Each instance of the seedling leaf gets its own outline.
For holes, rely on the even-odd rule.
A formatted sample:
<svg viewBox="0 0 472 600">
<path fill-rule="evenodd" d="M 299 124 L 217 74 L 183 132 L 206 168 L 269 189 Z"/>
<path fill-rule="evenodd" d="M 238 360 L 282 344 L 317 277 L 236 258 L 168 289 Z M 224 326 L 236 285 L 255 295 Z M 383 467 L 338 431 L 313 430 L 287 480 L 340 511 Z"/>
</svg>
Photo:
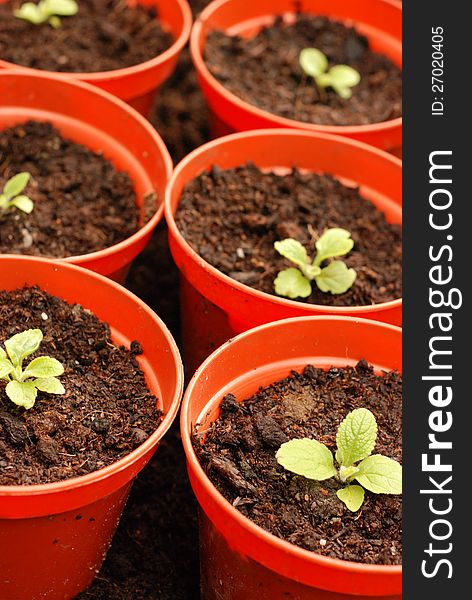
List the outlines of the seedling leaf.
<svg viewBox="0 0 472 600">
<path fill-rule="evenodd" d="M 357 512 L 364 502 L 364 498 L 365 494 L 364 490 L 361 486 L 355 485 L 350 485 L 346 487 L 341 489 L 336 492 L 337 497 L 342 501 L 351 512 Z"/>
<path fill-rule="evenodd" d="M 34 382 L 37 389 L 43 392 L 53 394 L 58 394 L 60 395 L 65 393 L 65 390 L 61 382 L 55 377 L 50 377 L 48 378 L 42 378 L 38 379 Z"/>
<path fill-rule="evenodd" d="M 333 261 L 326 267 L 322 269 L 320 274 L 316 278 L 316 284 L 322 292 L 329 292 L 332 294 L 343 294 L 352 286 L 357 276 L 356 272 L 353 268 L 348 268 L 344 262 L 340 261 Z"/>
<path fill-rule="evenodd" d="M 378 454 L 367 457 L 358 466 L 360 471 L 355 475 L 355 479 L 364 487 L 373 493 L 392 494 L 402 494 L 402 467 L 397 461 Z"/>
<path fill-rule="evenodd" d="M 332 453 L 325 445 L 315 440 L 305 438 L 303 439 L 294 439 L 281 445 L 276 455 L 277 462 L 286 469 L 294 473 L 314 480 L 321 481 L 333 477 L 336 473 L 334 465 Z"/>
<path fill-rule="evenodd" d="M 300 64 L 306 75 L 316 78 L 327 70 L 328 66 L 328 59 L 321 51 L 315 48 L 306 48 L 301 51 L 299 58 Z"/>
<path fill-rule="evenodd" d="M 329 258 L 344 256 L 351 251 L 354 245 L 350 232 L 341 228 L 330 228 L 323 233 L 316 243 L 317 254 L 315 260 L 315 264 L 319 265 L 324 261 Z"/>
<path fill-rule="evenodd" d="M 31 361 L 23 373 L 23 379 L 32 378 L 47 378 L 60 376 L 64 373 L 64 369 L 61 363 L 57 360 L 53 358 L 45 356 L 41 356 Z"/>
<path fill-rule="evenodd" d="M 345 467 L 349 467 L 369 456 L 370 456 L 375 446 L 377 434 L 377 426 L 375 418 L 370 410 L 363 408 L 352 410 L 340 424 L 337 434 L 336 439 L 337 446 L 336 459 L 339 464 Z"/>
<path fill-rule="evenodd" d="M 303 268 L 306 267 L 309 259 L 308 258 L 307 252 L 303 245 L 299 241 L 289 238 L 282 241 L 277 241 L 273 244 L 278 253 L 292 262 Z"/>
<path fill-rule="evenodd" d="M 37 390 L 35 384 L 31 381 L 21 382 L 14 380 L 8 383 L 5 389 L 7 395 L 13 403 L 28 410 L 28 409 L 32 408 L 35 402 L 37 395 Z"/>
<path fill-rule="evenodd" d="M 290 268 L 280 272 L 274 281 L 274 287 L 277 295 L 284 296 L 293 299 L 300 297 L 305 298 L 310 296 L 312 292 L 311 284 L 299 270 L 295 268 Z"/>
<path fill-rule="evenodd" d="M 27 172 L 20 172 L 8 180 L 5 185 L 3 189 L 3 194 L 9 199 L 19 195 L 25 188 L 29 181 L 31 175 Z"/>
<path fill-rule="evenodd" d="M 45 0 L 48 10 L 50 15 L 67 16 L 73 16 L 78 13 L 79 8 L 78 3 L 74 0 Z"/>
<path fill-rule="evenodd" d="M 352 95 L 351 88 L 359 84 L 361 78 L 359 73 L 351 67 L 347 65 L 335 65 L 330 69 L 328 74 L 331 82 L 329 84 L 337 94 L 345 99 L 349 99 Z"/>
<path fill-rule="evenodd" d="M 34 3 L 30 2 L 26 2 L 18 9 L 13 12 L 14 16 L 20 19 L 25 20 L 35 25 L 42 24 L 45 20 L 44 16 L 41 12 L 38 5 Z"/>
<path fill-rule="evenodd" d="M 38 349 L 43 337 L 42 331 L 38 329 L 30 329 L 15 335 L 6 341 L 4 345 L 14 367 L 21 366 L 22 362 L 25 358 L 33 353 Z"/>
<path fill-rule="evenodd" d="M 34 207 L 34 203 L 30 198 L 24 195 L 20 195 L 10 201 L 10 205 L 15 207 L 27 214 L 29 214 L 33 211 Z"/>
<path fill-rule="evenodd" d="M 10 361 L 2 356 L 0 356 L 0 379 L 7 379 L 8 381 L 8 375 L 13 372 L 14 367 L 13 366 Z"/>
</svg>

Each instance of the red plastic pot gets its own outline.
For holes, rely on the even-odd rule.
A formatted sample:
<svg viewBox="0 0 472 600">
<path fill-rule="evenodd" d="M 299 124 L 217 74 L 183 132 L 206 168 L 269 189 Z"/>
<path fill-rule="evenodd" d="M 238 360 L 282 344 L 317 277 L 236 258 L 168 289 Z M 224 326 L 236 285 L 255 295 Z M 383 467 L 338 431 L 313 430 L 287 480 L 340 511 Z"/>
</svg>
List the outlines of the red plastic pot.
<svg viewBox="0 0 472 600">
<path fill-rule="evenodd" d="M 401 161 L 386 153 L 359 142 L 325 134 L 271 129 L 236 134 L 215 140 L 201 147 L 189 155 L 177 166 L 167 187 L 165 207 L 169 231 L 169 241 L 172 254 L 181 274 L 181 307 L 186 364 L 191 372 L 217 347 L 234 335 L 261 324 L 294 316 L 329 314 L 363 317 L 401 325 L 401 299 L 374 305 L 351 307 L 337 307 L 313 305 L 270 295 L 241 284 L 205 262 L 188 244 L 178 229 L 174 217 L 185 185 L 214 164 L 225 170 L 244 164 L 249 160 L 261 168 L 270 169 L 298 167 L 306 170 L 331 173 L 346 182 L 360 185 L 361 193 L 379 207 L 392 223 L 401 223 L 402 171 Z"/>
<path fill-rule="evenodd" d="M 190 8 L 186 0 L 139 0 L 139 3 L 148 6 L 155 6 L 158 12 L 158 17 L 164 28 L 170 32 L 175 40 L 172 46 L 163 53 L 152 59 L 143 63 L 133 66 L 106 72 L 86 73 L 57 73 L 64 80 L 87 82 L 109 92 L 130 104 L 145 116 L 149 115 L 157 89 L 172 73 L 176 65 L 180 53 L 188 40 L 192 24 L 192 16 Z M 30 73 L 38 73 L 38 70 L 20 66 L 0 59 L 0 69 L 9 68 L 19 68 Z M 128 0 L 129 5 L 136 5 L 138 0 Z"/>
<path fill-rule="evenodd" d="M 237 34 L 249 37 L 255 35 L 260 28 L 271 23 L 275 15 L 294 14 L 297 6 L 292 0 L 258 0 L 252 3 L 245 0 L 215 0 L 200 14 L 193 27 L 190 44 L 192 56 L 202 90 L 213 113 L 213 129 L 215 136 L 228 134 L 232 132 L 271 127 L 286 127 L 326 133 L 332 133 L 360 140 L 384 149 L 392 149 L 401 146 L 402 130 L 402 118 L 397 118 L 382 123 L 359 126 L 327 126 L 305 123 L 275 115 L 250 104 L 228 91 L 210 72 L 202 58 L 208 33 L 216 29 L 225 31 L 231 35 Z M 402 59 L 402 5 L 394 0 L 363 0 L 359 2 L 348 0 L 303 0 L 300 4 L 302 13 L 321 14 L 354 26 L 369 39 L 372 49 L 384 54 L 401 67 Z"/>
<path fill-rule="evenodd" d="M 152 126 L 139 114 L 124 103 L 107 93 L 80 82 L 67 81 L 53 74 L 14 70 L 0 72 L 0 130 L 29 120 L 48 121 L 54 124 L 63 135 L 95 151 L 100 151 L 114 163 L 115 167 L 128 173 L 135 187 L 138 206 L 142 209 L 145 194 L 153 190 L 157 195 L 158 209 L 151 219 L 134 234 L 121 242 L 103 250 L 88 254 L 65 258 L 66 262 L 77 264 L 119 281 L 123 281 L 132 261 L 147 244 L 154 229 L 163 215 L 163 201 L 165 186 L 172 172 L 172 161 L 163 141 Z"/>
<path fill-rule="evenodd" d="M 164 412 L 164 419 L 156 431 L 140 446 L 128 455 L 110 466 L 84 476 L 50 484 L 25 486 L 0 486 L 0 598 L 4 600 L 69 599 L 88 586 L 101 566 L 125 504 L 133 479 L 146 465 L 177 414 L 183 387 L 183 369 L 175 342 L 162 321 L 140 300 L 121 286 L 99 275 L 75 266 L 36 258 L 2 255 L 0 259 L 0 289 L 10 290 L 27 285 L 35 285 L 71 303 L 79 303 L 110 325 L 114 343 L 128 345 L 137 338 L 145 351 L 138 359 L 150 389 L 159 400 L 159 406 Z"/>
<path fill-rule="evenodd" d="M 370 599 L 399 600 L 401 596 L 401 566 L 365 565 L 322 556 L 295 546 L 270 534 L 246 518 L 221 495 L 206 476 L 192 447 L 191 434 L 196 424 L 210 425 L 218 416 L 220 400 L 230 391 L 240 401 L 256 392 L 259 388 L 289 375 L 292 369 L 300 370 L 307 364 L 323 367 L 353 365 L 363 357 L 378 371 L 401 370 L 401 328 L 362 319 L 331 317 L 301 317 L 264 325 L 238 336 L 214 352 L 197 371 L 186 390 L 181 411 L 181 431 L 191 484 L 201 509 L 200 531 L 202 599 L 207 600 L 271 600 L 285 598 L 300 600 L 366 600 Z"/>
</svg>

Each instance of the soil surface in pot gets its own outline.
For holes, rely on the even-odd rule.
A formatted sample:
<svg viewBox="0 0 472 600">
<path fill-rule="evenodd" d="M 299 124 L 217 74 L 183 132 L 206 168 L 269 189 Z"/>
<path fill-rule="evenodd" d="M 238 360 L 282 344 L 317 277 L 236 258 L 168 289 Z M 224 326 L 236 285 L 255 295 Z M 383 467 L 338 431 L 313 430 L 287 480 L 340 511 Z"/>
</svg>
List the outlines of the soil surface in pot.
<svg viewBox="0 0 472 600">
<path fill-rule="evenodd" d="M 54 357 L 64 365 L 65 372 L 60 378 L 66 392 L 63 396 L 39 392 L 34 408 L 27 410 L 20 408 L 7 399 L 4 389 L 7 383 L 0 380 L 0 485 L 25 485 L 53 482 L 90 473 L 119 460 L 145 441 L 157 428 L 161 420 L 161 413 L 156 407 L 157 400 L 150 392 L 136 358 L 142 351 L 139 342 L 132 342 L 130 349 L 113 345 L 108 325 L 79 305 L 70 305 L 34 286 L 9 292 L 0 291 L 0 340 L 2 344 L 13 335 L 28 329 L 40 328 L 45 336 L 39 348 L 30 358 L 45 355 Z"/>
<path fill-rule="evenodd" d="M 0 212 L 0 253 L 10 253 L 46 256 L 60 258 L 91 253 L 113 245 L 127 238 L 138 230 L 139 216 L 133 184 L 127 173 L 117 171 L 112 163 L 99 154 L 62 137 L 58 130 L 48 123 L 31 121 L 0 131 L 0 190 L 10 177 L 24 170 L 32 175 L 25 192 L 34 202 L 33 212 L 28 215 L 15 208 Z M 150 195 L 149 203 L 155 204 Z"/>
<path fill-rule="evenodd" d="M 325 444 L 334 452 L 336 448 L 336 433 L 340 423 L 351 410 L 361 407 L 368 408 L 375 415 L 378 426 L 377 443 L 373 453 L 379 453 L 401 461 L 402 447 L 402 399 L 401 376 L 394 372 L 378 376 L 363 360 L 355 367 L 331 368 L 328 372 L 308 365 L 302 374 L 294 372 L 288 377 L 259 391 L 240 405 L 230 393 L 221 402 L 221 414 L 218 420 L 194 434 L 194 446 L 205 472 L 224 497 L 244 515 L 269 532 L 293 544 L 329 557 L 371 564 L 400 564 L 402 555 L 402 502 L 400 496 L 367 494 L 365 501 L 358 513 L 351 513 L 336 496 L 336 490 L 343 486 L 334 479 L 317 482 L 295 475 L 279 466 L 274 455 L 281 444 L 293 438 L 313 438 Z M 205 432 L 203 446 L 200 439 Z"/>
<path fill-rule="evenodd" d="M 361 196 L 358 189 L 345 186 L 332 176 L 294 171 L 285 175 L 262 172 L 254 166 L 248 165 L 224 171 L 216 167 L 190 182 L 183 193 L 175 219 L 182 234 L 199 255 L 219 270 L 240 282 L 267 293 L 274 294 L 274 279 L 281 270 L 294 266 L 275 251 L 273 242 L 291 237 L 299 240 L 306 248 L 310 256 L 314 255 L 316 239 L 329 227 L 342 227 L 349 231 L 355 244 L 351 253 L 341 259 L 357 271 L 357 278 L 350 290 L 340 295 L 324 294 L 313 284 L 313 293 L 305 300 L 312 304 L 343 306 L 369 305 L 400 298 L 402 290 L 402 239 L 400 226 L 389 224 L 382 213 L 370 202 Z"/>
<path fill-rule="evenodd" d="M 251 105 L 286 118 L 309 123 L 334 126 L 347 125 L 364 125 L 386 121 L 402 115 L 402 72 L 389 58 L 371 51 L 366 37 L 358 33 L 355 29 L 321 16 L 309 16 L 299 15 L 291 25 L 278 16 L 270 27 L 263 28 L 257 35 L 249 39 L 238 36 L 229 36 L 218 30 L 210 33 L 205 44 L 204 59 L 211 73 L 231 92 Z M 346 64 L 356 69 L 361 76 L 361 82 L 354 88 L 351 99 L 343 99 L 330 88 L 323 90 L 318 89 L 313 79 L 306 76 L 299 63 L 300 51 L 309 47 L 317 48 L 327 56 L 330 67 L 339 64 Z"/>
<path fill-rule="evenodd" d="M 172 36 L 161 27 L 155 7 L 139 6 L 129 7 L 125 0 L 78 0 L 79 11 L 75 16 L 61 18 L 61 27 L 53 28 L 49 24 L 35 25 L 14 16 L 13 11 L 22 4 L 21 0 L 8 0 L 0 6 L 0 59 L 24 66 L 51 71 L 84 73 L 110 71 L 139 64 L 154 58 L 169 48 L 173 42 Z"/>
</svg>

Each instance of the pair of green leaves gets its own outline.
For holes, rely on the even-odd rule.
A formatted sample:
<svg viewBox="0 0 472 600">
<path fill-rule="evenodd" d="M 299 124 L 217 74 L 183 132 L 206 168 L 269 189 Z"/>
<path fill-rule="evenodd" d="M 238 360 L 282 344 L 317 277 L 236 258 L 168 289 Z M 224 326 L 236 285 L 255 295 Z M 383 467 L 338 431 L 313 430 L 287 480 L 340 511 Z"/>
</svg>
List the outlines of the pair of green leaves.
<svg viewBox="0 0 472 600">
<path fill-rule="evenodd" d="M 18 209 L 27 214 L 31 213 L 34 207 L 33 201 L 27 196 L 22 193 L 26 187 L 30 179 L 30 174 L 27 172 L 20 172 L 7 181 L 0 196 L 0 210 L 7 210 L 13 207 Z"/>
<path fill-rule="evenodd" d="M 64 373 L 64 369 L 61 363 L 55 359 L 47 356 L 41 356 L 34 359 L 23 370 L 23 361 L 38 349 L 43 338 L 43 332 L 38 329 L 30 329 L 13 336 L 4 343 L 5 350 L 0 347 L 0 378 L 8 382 L 5 391 L 10 400 L 18 406 L 29 409 L 34 406 L 38 391 L 53 394 L 64 394 L 65 390 L 58 377 Z"/>
<path fill-rule="evenodd" d="M 310 261 L 306 250 L 300 242 L 291 238 L 276 242 L 274 246 L 278 253 L 295 264 L 299 268 L 290 268 L 280 272 L 274 282 L 275 291 L 278 295 L 288 297 L 293 299 L 298 297 L 305 298 L 311 295 L 312 291 L 311 282 L 315 281 L 316 285 L 322 292 L 334 294 L 341 294 L 346 292 L 353 284 L 357 276 L 355 270 L 347 267 L 343 261 L 336 260 L 332 261 L 324 268 L 320 266 L 325 260 L 345 255 L 352 250 L 354 243 L 348 231 L 340 228 L 330 228 L 322 235 L 315 244 L 317 252 L 314 261 Z"/>
<path fill-rule="evenodd" d="M 333 455 L 325 445 L 313 439 L 294 439 L 281 445 L 276 455 L 277 462 L 291 472 L 316 481 L 321 481 L 336 477 L 348 486 L 337 491 L 337 496 L 347 507 L 350 511 L 355 512 L 362 506 L 365 494 L 364 488 L 376 494 L 402 494 L 402 467 L 397 461 L 379 454 L 372 455 L 377 436 L 377 424 L 374 416 L 368 409 L 360 408 L 349 413 L 340 425 L 336 437 L 337 449 L 335 457 L 338 468 L 336 468 Z M 351 484 L 355 480 L 361 485 Z"/>
<path fill-rule="evenodd" d="M 361 78 L 359 72 L 347 65 L 335 65 L 328 70 L 328 58 L 319 50 L 315 48 L 306 48 L 301 51 L 299 59 L 300 64 L 306 75 L 313 77 L 318 87 L 323 89 L 330 87 L 343 99 L 349 99 L 352 95 L 352 88 L 359 84 Z"/>
<path fill-rule="evenodd" d="M 41 0 L 38 4 L 31 2 L 27 2 L 21 5 L 19 9 L 14 11 L 14 16 L 35 25 L 47 23 L 53 27 L 58 29 L 61 25 L 60 16 L 72 16 L 78 13 L 79 7 L 75 0 Z"/>
</svg>

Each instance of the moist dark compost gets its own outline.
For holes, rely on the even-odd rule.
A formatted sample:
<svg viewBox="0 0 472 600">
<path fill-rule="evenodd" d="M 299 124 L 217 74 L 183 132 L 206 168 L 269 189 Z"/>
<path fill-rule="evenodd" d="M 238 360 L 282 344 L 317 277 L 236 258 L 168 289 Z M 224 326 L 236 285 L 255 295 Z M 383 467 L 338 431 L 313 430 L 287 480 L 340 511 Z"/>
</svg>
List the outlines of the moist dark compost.
<svg viewBox="0 0 472 600">
<path fill-rule="evenodd" d="M 334 479 L 318 482 L 295 475 L 279 466 L 274 455 L 281 444 L 293 438 L 314 438 L 336 451 L 336 432 L 346 414 L 356 408 L 367 408 L 375 415 L 378 426 L 377 443 L 373 453 L 381 453 L 400 462 L 402 453 L 402 400 L 401 377 L 396 371 L 378 377 L 364 360 L 355 367 L 331 368 L 328 372 L 308 365 L 302 374 L 294 372 L 288 377 L 259 391 L 239 405 L 230 393 L 221 402 L 221 414 L 218 420 L 194 434 L 194 446 L 205 472 L 224 497 L 246 517 L 274 535 L 300 547 L 329 557 L 370 564 L 400 564 L 402 555 L 402 501 L 400 496 L 376 495 L 366 491 L 366 501 L 357 513 L 351 513 L 336 496 L 336 491 L 343 486 Z"/>
<path fill-rule="evenodd" d="M 0 131 L 0 190 L 10 177 L 24 170 L 32 175 L 25 192 L 34 202 L 33 212 L 28 215 L 15 208 L 0 212 L 0 253 L 24 254 L 60 258 L 85 254 L 104 249 L 126 239 L 138 230 L 139 219 L 135 191 L 131 180 L 127 173 L 117 171 L 110 161 L 80 145 L 62 137 L 58 130 L 48 123 L 30 121 L 24 124 Z"/>
<path fill-rule="evenodd" d="M 189 51 L 187 47 L 182 51 L 177 68 L 171 77 L 161 88 L 151 115 L 151 122 L 162 137 L 173 159 L 176 164 L 194 149 L 210 140 L 210 129 L 208 121 L 208 109 L 197 82 L 197 76 L 191 60 Z"/>
<path fill-rule="evenodd" d="M 387 223 L 384 215 L 372 203 L 361 196 L 358 189 L 345 186 L 332 176 L 300 172 L 295 169 L 285 176 L 262 172 L 254 166 L 249 165 L 223 171 L 216 167 L 192 181 L 183 193 L 176 216 L 177 225 L 185 238 L 200 256 L 221 271 L 240 282 L 267 293 L 275 294 L 273 282 L 280 271 L 292 265 L 274 250 L 274 241 L 292 237 L 301 242 L 312 257 L 315 250 L 314 243 L 326 228 L 339 227 L 349 230 L 355 243 L 353 250 L 342 260 L 357 271 L 357 278 L 351 289 L 339 296 L 321 292 L 313 283 L 313 293 L 305 300 L 314 304 L 344 306 L 368 305 L 400 298 L 402 290 L 401 263 L 402 259 L 401 226 Z"/>
<path fill-rule="evenodd" d="M 19 0 L 7 0 L 4 4 L 0 4 L 0 59 L 24 66 L 51 71 L 84 73 L 109 71 L 136 65 L 152 59 L 167 50 L 173 43 L 173 37 L 161 27 L 155 8 L 138 5 L 130 8 L 125 0 L 78 0 L 79 10 L 75 16 L 61 18 L 61 26 L 56 29 L 47 24 L 35 25 L 14 16 L 13 11 L 23 3 Z"/>
<path fill-rule="evenodd" d="M 212 31 L 207 38 L 204 53 L 204 59 L 211 73 L 231 92 L 252 105 L 283 117 L 305 122 L 326 125 L 364 125 L 381 122 L 402 116 L 402 78 L 400 69 L 388 58 L 370 50 L 368 40 L 353 28 L 321 16 L 309 16 L 299 15 L 293 24 L 287 24 L 278 16 L 270 27 L 263 28 L 255 37 L 249 39 L 238 36 L 229 36 L 219 31 Z M 352 97 L 346 100 L 337 95 L 332 89 L 319 90 L 312 78 L 307 78 L 299 63 L 300 51 L 310 47 L 316 48 L 325 54 L 329 61 L 329 67 L 340 64 L 346 64 L 356 69 L 361 76 L 361 82 L 354 88 Z"/>
<path fill-rule="evenodd" d="M 64 364 L 65 372 L 60 379 L 66 391 L 65 395 L 51 395 L 40 392 L 33 408 L 27 411 L 18 407 L 9 400 L 4 390 L 6 382 L 0 380 L 0 485 L 26 485 L 52 482 L 86 474 L 111 464 L 128 454 L 147 439 L 157 428 L 161 420 L 161 413 L 156 407 L 157 400 L 150 392 L 136 358 L 142 351 L 138 341 L 132 342 L 130 349 L 113 346 L 108 325 L 100 321 L 89 311 L 78 305 L 71 305 L 35 287 L 0 293 L 0 340 L 2 344 L 13 335 L 28 329 L 42 329 L 44 338 L 37 352 L 31 357 L 49 355 Z"/>
</svg>

